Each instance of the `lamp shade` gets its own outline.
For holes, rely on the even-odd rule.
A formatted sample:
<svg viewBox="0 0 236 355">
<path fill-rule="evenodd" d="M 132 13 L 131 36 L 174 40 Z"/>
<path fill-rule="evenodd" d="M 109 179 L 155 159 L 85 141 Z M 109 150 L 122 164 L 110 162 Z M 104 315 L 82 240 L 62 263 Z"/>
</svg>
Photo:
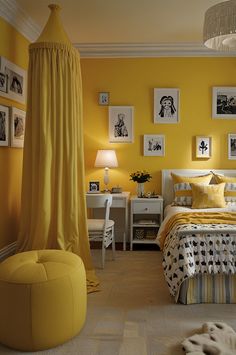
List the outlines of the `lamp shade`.
<svg viewBox="0 0 236 355">
<path fill-rule="evenodd" d="M 217 50 L 225 51 L 236 50 L 236 1 L 234 0 L 222 2 L 211 7 L 206 11 L 205 15 L 203 33 L 203 37 L 204 45 L 209 48 Z"/>
<path fill-rule="evenodd" d="M 112 168 L 118 167 L 118 163 L 116 155 L 115 150 L 98 150 L 95 162 L 95 167 Z"/>
</svg>

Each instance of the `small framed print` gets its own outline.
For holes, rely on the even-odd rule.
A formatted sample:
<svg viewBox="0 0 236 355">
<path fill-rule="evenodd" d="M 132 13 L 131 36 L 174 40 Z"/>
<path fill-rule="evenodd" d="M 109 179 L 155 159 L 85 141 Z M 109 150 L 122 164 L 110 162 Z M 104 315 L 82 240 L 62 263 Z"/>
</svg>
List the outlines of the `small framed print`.
<svg viewBox="0 0 236 355">
<path fill-rule="evenodd" d="M 98 102 L 99 100 L 99 105 L 109 105 L 109 92 L 100 92 L 99 94 L 99 98 Z"/>
<path fill-rule="evenodd" d="M 144 150 L 143 152 L 144 156 L 164 156 L 165 154 L 165 136 L 163 135 L 144 135 Z"/>
<path fill-rule="evenodd" d="M 100 191 L 100 182 L 98 181 L 90 181 L 89 184 L 89 191 L 87 192 L 92 193 L 99 193 Z"/>
<path fill-rule="evenodd" d="M 154 123 L 177 123 L 180 121 L 179 114 L 179 89 L 175 88 L 155 88 L 154 91 Z"/>
<path fill-rule="evenodd" d="M 212 146 L 211 137 L 197 136 L 196 137 L 196 158 L 210 158 L 211 156 Z"/>
<path fill-rule="evenodd" d="M 9 107 L 1 105 L 0 106 L 0 146 L 8 146 L 9 144 Z"/>
<path fill-rule="evenodd" d="M 228 159 L 232 160 L 236 160 L 236 134 L 228 134 Z"/>
<path fill-rule="evenodd" d="M 222 119 L 236 119 L 236 87 L 213 87 L 212 96 L 212 116 L 213 118 Z"/>
<path fill-rule="evenodd" d="M 23 148 L 24 144 L 25 124 L 25 118 L 26 114 L 25 111 L 23 111 L 14 107 L 12 107 L 11 122 L 11 147 L 22 148 Z"/>
<path fill-rule="evenodd" d="M 134 110 L 132 106 L 109 106 L 109 142 L 112 143 L 132 143 L 133 141 L 133 112 Z"/>
<path fill-rule="evenodd" d="M 23 69 L 1 56 L 0 57 L 0 96 L 2 96 L 16 101 L 25 104 L 26 100 L 27 80 L 27 72 Z"/>
</svg>

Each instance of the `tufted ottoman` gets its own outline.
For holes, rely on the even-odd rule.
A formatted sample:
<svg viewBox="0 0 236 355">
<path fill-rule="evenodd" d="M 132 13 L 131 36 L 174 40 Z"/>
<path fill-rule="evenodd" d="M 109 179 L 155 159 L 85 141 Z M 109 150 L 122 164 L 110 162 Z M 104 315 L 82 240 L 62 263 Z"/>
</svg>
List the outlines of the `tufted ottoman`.
<svg viewBox="0 0 236 355">
<path fill-rule="evenodd" d="M 87 296 L 86 287 L 86 277 L 83 263 L 80 257 L 70 252 L 58 250 L 41 250 L 24 252 L 11 256 L 0 264 L 0 342 L 10 347 L 21 350 L 30 351 L 42 350 L 56 346 L 68 340 L 77 334 L 81 329 L 84 323 L 86 315 Z"/>
</svg>

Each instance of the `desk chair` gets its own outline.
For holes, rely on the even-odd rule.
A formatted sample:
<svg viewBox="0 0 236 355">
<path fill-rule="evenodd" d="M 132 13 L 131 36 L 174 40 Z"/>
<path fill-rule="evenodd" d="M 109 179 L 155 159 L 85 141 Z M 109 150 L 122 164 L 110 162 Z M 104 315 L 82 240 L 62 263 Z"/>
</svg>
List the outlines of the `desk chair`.
<svg viewBox="0 0 236 355">
<path fill-rule="evenodd" d="M 87 219 L 89 240 L 92 241 L 102 241 L 102 268 L 104 268 L 105 262 L 105 252 L 107 247 L 112 243 L 112 249 L 113 261 L 115 257 L 115 249 L 114 226 L 114 221 L 109 219 L 110 211 L 110 207 L 112 203 L 112 194 L 94 194 L 86 195 L 87 208 L 105 208 L 104 215 L 104 219 Z"/>
</svg>

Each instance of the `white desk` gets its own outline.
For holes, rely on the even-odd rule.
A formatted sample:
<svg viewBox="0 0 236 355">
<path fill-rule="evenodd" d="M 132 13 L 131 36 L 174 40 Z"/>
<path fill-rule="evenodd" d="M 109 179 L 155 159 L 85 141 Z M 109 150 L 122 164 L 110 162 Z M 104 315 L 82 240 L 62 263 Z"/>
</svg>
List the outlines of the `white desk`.
<svg viewBox="0 0 236 355">
<path fill-rule="evenodd" d="M 124 219 L 123 238 L 123 250 L 126 250 L 126 243 L 128 234 L 129 222 L 129 204 L 130 192 L 124 192 L 120 193 L 116 193 L 112 194 L 113 197 L 112 202 L 111 209 L 115 209 L 117 208 L 120 209 L 120 208 L 124 209 Z M 115 224 L 115 236 L 116 234 L 116 229 L 118 229 L 118 227 L 122 227 L 122 225 L 116 225 L 122 223 L 122 221 L 116 221 Z M 111 214 L 112 214 L 112 210 L 111 210 Z M 97 212 L 96 215 L 97 217 Z M 112 216 L 111 219 L 113 218 Z"/>
</svg>

